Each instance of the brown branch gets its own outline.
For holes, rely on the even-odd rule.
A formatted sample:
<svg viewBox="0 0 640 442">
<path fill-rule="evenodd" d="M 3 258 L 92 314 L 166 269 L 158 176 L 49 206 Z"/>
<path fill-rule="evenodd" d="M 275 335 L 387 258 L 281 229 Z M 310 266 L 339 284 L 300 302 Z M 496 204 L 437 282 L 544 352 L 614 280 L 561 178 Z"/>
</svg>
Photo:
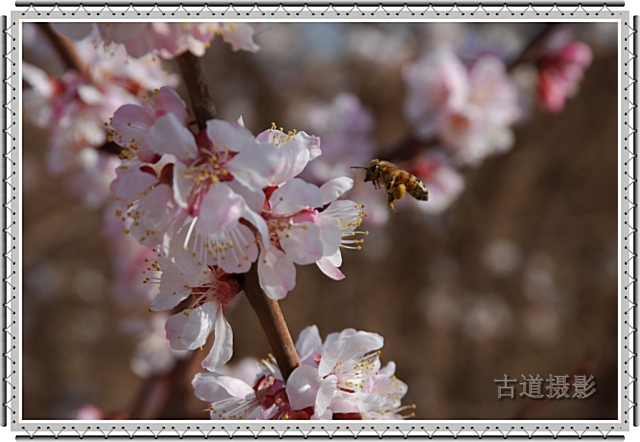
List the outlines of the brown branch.
<svg viewBox="0 0 640 442">
<path fill-rule="evenodd" d="M 240 278 L 243 289 L 252 307 L 257 315 L 279 367 L 285 381 L 296 367 L 300 366 L 300 362 L 290 334 L 279 306 L 278 302 L 268 298 L 260 286 L 256 263 L 247 274 Z M 195 118 L 200 129 L 205 129 L 207 121 L 216 117 L 216 110 L 210 95 L 202 60 L 187 51 L 176 59 L 191 101 Z"/>
<path fill-rule="evenodd" d="M 397 146 L 385 155 L 390 161 L 399 162 L 411 160 L 425 150 L 438 144 L 438 140 L 436 138 L 428 140 L 417 140 L 413 135 L 409 134 L 405 139 L 400 142 Z"/>
<path fill-rule="evenodd" d="M 210 94 L 203 63 L 201 58 L 194 55 L 188 51 L 175 58 L 189 95 L 197 123 L 200 130 L 204 129 L 208 120 L 216 118 L 217 114 L 215 107 Z"/>
<path fill-rule="evenodd" d="M 72 69 L 84 74 L 87 67 L 83 60 L 79 56 L 72 41 L 68 38 L 55 31 L 48 23 L 42 22 L 37 22 L 36 24 L 41 31 L 45 34 L 56 50 L 66 69 Z"/>
<path fill-rule="evenodd" d="M 296 349 L 277 301 L 269 298 L 264 292 L 260 286 L 257 270 L 257 264 L 254 263 L 249 272 L 245 274 L 241 283 L 244 291 L 252 307 L 256 313 L 263 329 L 283 377 L 285 382 L 296 367 L 301 365 Z"/>
<path fill-rule="evenodd" d="M 507 66 L 507 71 L 510 72 L 522 64 L 528 62 L 533 61 L 540 57 L 544 49 L 544 44 L 549 37 L 562 23 L 553 22 L 549 23 L 546 23 L 544 27 L 539 34 L 534 37 L 525 48 L 521 51 L 520 55 L 510 62 Z"/>
<path fill-rule="evenodd" d="M 152 375 L 145 379 L 131 408 L 130 414 L 129 415 L 131 419 L 141 419 L 144 417 L 144 413 L 155 388 L 159 380 L 159 375 Z"/>
<path fill-rule="evenodd" d="M 188 400 L 193 396 L 193 389 L 191 385 L 191 380 L 189 376 L 190 371 L 190 367 L 196 356 L 196 352 L 192 350 L 185 359 L 178 360 L 175 367 L 166 377 L 169 390 L 163 405 L 157 414 L 156 419 L 186 419 L 190 418 L 187 407 Z"/>
</svg>

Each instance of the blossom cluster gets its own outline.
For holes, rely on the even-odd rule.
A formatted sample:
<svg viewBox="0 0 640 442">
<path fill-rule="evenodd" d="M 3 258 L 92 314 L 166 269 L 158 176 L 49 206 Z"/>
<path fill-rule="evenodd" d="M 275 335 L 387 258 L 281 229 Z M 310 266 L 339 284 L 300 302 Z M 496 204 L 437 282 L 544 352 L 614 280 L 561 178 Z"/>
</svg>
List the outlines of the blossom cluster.
<svg viewBox="0 0 640 442">
<path fill-rule="evenodd" d="M 108 47 L 102 44 L 95 44 L 90 37 L 73 44 L 78 57 L 86 67 L 83 71 L 69 70 L 59 77 L 48 74 L 43 70 L 27 62 L 22 63 L 23 80 L 32 87 L 24 91 L 23 100 L 25 114 L 34 125 L 48 131 L 47 154 L 47 166 L 51 173 L 74 172 L 69 184 L 89 205 L 98 206 L 109 196 L 108 185 L 113 180 L 118 161 L 114 155 L 97 150 L 107 142 L 107 134 L 104 124 L 121 105 L 138 102 L 139 95 L 165 85 L 177 86 L 178 77 L 164 71 L 159 61 L 150 56 L 138 59 L 130 58 L 122 45 Z"/>
<path fill-rule="evenodd" d="M 357 229 L 363 218 L 362 206 L 349 200 L 337 199 L 354 184 L 349 177 L 336 177 L 319 187 L 296 177 L 309 162 L 321 154 L 319 138 L 303 132 L 286 132 L 274 126 L 255 137 L 241 124 L 212 119 L 196 134 L 190 129 L 191 119 L 185 104 L 173 89 L 164 86 L 143 104 L 127 104 L 117 110 L 110 122 L 111 139 L 124 149 L 123 161 L 111 186 L 117 200 L 116 214 L 131 223 L 127 231 L 141 244 L 154 248 L 160 257 L 151 266 L 162 275 L 148 280 L 161 284 L 150 309 L 158 311 L 178 308 L 184 301 L 189 305 L 169 318 L 165 327 L 173 349 L 192 350 L 203 346 L 211 331 L 215 331 L 215 341 L 209 356 L 202 362 L 205 368 L 214 369 L 228 362 L 232 353 L 232 331 L 223 314 L 241 288 L 234 275 L 246 273 L 255 262 L 261 288 L 271 299 L 282 299 L 295 285 L 296 265 L 316 264 L 322 272 L 337 281 L 345 277 L 339 269 L 342 262 L 341 248 L 359 248 L 362 240 Z"/>
<path fill-rule="evenodd" d="M 479 57 L 468 70 L 462 62 L 453 52 L 441 50 L 426 53 L 419 60 L 405 67 L 404 74 L 408 89 L 405 111 L 406 118 L 414 124 L 416 136 L 421 139 L 438 138 L 444 146 L 454 152 L 462 162 L 470 164 L 479 164 L 484 157 L 507 150 L 513 144 L 513 136 L 510 126 L 518 120 L 520 113 L 516 88 L 508 78 L 504 63 L 496 57 L 489 55 Z"/>
<path fill-rule="evenodd" d="M 104 22 L 100 23 L 56 23 L 52 25 L 55 29 L 73 39 L 83 39 L 93 34 L 94 38 L 101 41 L 115 43 L 124 45 L 128 54 L 133 57 L 142 57 L 148 54 L 154 54 L 166 59 L 171 59 L 187 51 L 199 57 L 203 56 L 213 39 L 218 35 L 236 51 L 241 50 L 255 52 L 261 48 L 253 40 L 254 35 L 269 29 L 270 25 L 265 23 L 227 22 L 190 22 L 186 23 L 174 22 Z"/>
<path fill-rule="evenodd" d="M 197 397 L 209 404 L 211 419 L 294 419 L 298 420 L 319 419 L 402 419 L 409 416 L 401 414 L 412 407 L 400 404 L 407 391 L 407 385 L 395 377 L 395 365 L 392 361 L 383 367 L 378 356 L 385 340 L 378 334 L 347 329 L 339 333 L 330 333 L 323 342 L 316 326 L 310 326 L 301 331 L 296 347 L 301 363 L 285 382 L 273 358 L 262 360 L 252 380 L 228 373 L 212 372 L 197 374 L 192 382 Z"/>
<path fill-rule="evenodd" d="M 542 107 L 552 113 L 557 113 L 564 110 L 566 99 L 576 94 L 579 84 L 583 78 L 584 70 L 591 64 L 593 56 L 590 47 L 583 42 L 575 41 L 551 43 L 539 61 L 539 67 L 537 79 L 539 101 Z"/>
</svg>

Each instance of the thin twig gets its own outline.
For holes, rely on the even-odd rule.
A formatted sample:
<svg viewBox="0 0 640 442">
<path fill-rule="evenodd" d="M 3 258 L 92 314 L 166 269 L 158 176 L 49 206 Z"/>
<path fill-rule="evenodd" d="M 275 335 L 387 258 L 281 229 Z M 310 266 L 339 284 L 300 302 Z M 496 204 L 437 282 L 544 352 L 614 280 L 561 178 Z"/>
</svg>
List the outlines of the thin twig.
<svg viewBox="0 0 640 442">
<path fill-rule="evenodd" d="M 36 24 L 40 30 L 44 33 L 55 48 L 63 63 L 66 69 L 70 69 L 75 70 L 81 73 L 85 73 L 87 66 L 78 54 L 72 41 L 66 37 L 53 30 L 49 23 L 41 22 L 37 22 Z"/>
<path fill-rule="evenodd" d="M 187 51 L 176 58 L 177 63 L 189 95 L 197 124 L 200 130 L 204 129 L 208 120 L 216 118 L 217 112 L 210 94 L 203 63 L 201 58 L 194 55 Z"/>
<path fill-rule="evenodd" d="M 544 44 L 548 38 L 561 24 L 556 22 L 545 23 L 544 28 L 537 34 L 521 52 L 520 55 L 510 62 L 507 66 L 507 71 L 511 72 L 517 67 L 524 63 L 535 60 L 540 57 L 544 48 Z"/>
<path fill-rule="evenodd" d="M 257 270 L 257 266 L 255 262 L 249 272 L 245 274 L 242 283 L 243 289 L 252 307 L 256 313 L 267 338 L 284 380 L 286 381 L 295 368 L 301 365 L 299 358 L 279 305 L 277 301 L 269 298 L 264 292 L 260 286 Z"/>
<path fill-rule="evenodd" d="M 148 406 L 149 400 L 153 393 L 160 376 L 156 375 L 152 375 L 145 379 L 141 388 L 133 404 L 129 415 L 131 419 L 143 419 L 145 411 Z"/>
<path fill-rule="evenodd" d="M 163 406 L 158 413 L 156 419 L 188 419 L 187 403 L 189 399 L 193 394 L 193 389 L 189 378 L 190 366 L 196 356 L 196 352 L 192 350 L 185 359 L 178 360 L 175 367 L 167 376 L 169 391 Z"/>
</svg>

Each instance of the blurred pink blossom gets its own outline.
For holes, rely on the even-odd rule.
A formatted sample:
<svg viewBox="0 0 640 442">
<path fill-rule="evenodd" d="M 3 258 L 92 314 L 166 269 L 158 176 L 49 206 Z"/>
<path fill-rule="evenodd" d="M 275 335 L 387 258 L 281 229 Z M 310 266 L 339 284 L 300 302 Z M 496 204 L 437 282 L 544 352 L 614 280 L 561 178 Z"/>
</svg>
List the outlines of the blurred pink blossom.
<svg viewBox="0 0 640 442">
<path fill-rule="evenodd" d="M 557 47 L 550 47 L 547 52 L 540 59 L 538 63 L 538 90 L 539 102 L 544 109 L 553 113 L 558 113 L 564 109 L 566 99 L 574 96 L 583 77 L 585 71 L 591 64 L 593 57 L 591 49 L 587 44 L 577 41 L 572 41 Z"/>
<path fill-rule="evenodd" d="M 310 163 L 304 171 L 302 176 L 309 181 L 319 183 L 338 176 L 343 176 L 349 174 L 349 167 L 353 165 L 366 164 L 373 156 L 374 144 L 371 133 L 374 124 L 372 112 L 361 103 L 357 96 L 346 92 L 336 95 L 330 104 L 317 104 L 306 111 L 306 121 L 311 129 L 322 138 L 322 156 Z"/>
<path fill-rule="evenodd" d="M 74 44 L 78 56 L 86 66 L 82 72 L 68 70 L 60 78 L 51 76 L 39 68 L 28 63 L 23 63 L 23 78 L 31 87 L 23 92 L 24 115 L 35 125 L 48 131 L 47 167 L 53 174 L 73 173 L 69 183 L 71 190 L 81 196 L 86 203 L 95 207 L 103 202 L 107 196 L 108 183 L 113 179 L 116 161 L 95 151 L 105 145 L 108 140 L 106 125 L 113 113 L 122 105 L 135 102 L 148 91 L 167 84 L 177 85 L 178 77 L 163 70 L 159 60 L 149 57 L 135 59 L 129 58 L 121 45 L 106 46 L 94 43 L 90 37 Z"/>
<path fill-rule="evenodd" d="M 236 23 L 226 22 L 134 22 L 118 23 L 114 22 L 86 23 L 52 23 L 55 30 L 74 40 L 82 39 L 92 34 L 94 40 L 102 39 L 106 42 L 122 43 L 130 56 L 138 58 L 150 53 L 156 54 L 165 59 L 170 59 L 188 51 L 197 56 L 203 56 L 215 36 L 219 35 L 227 43 L 231 44 L 234 51 L 243 50 L 255 52 L 261 48 L 253 40 L 254 35 L 264 31 L 272 26 L 265 24 L 240 22 Z"/>
<path fill-rule="evenodd" d="M 490 55 L 481 56 L 467 69 L 456 55 L 445 49 L 426 53 L 422 58 L 405 68 L 404 75 L 408 90 L 405 106 L 405 116 L 415 127 L 415 135 L 421 139 L 435 139 L 440 141 L 457 155 L 458 159 L 467 164 L 478 165 L 487 156 L 508 150 L 513 145 L 513 135 L 510 126 L 519 119 L 521 112 L 518 104 L 516 88 L 507 74 L 505 64 L 499 59 Z"/>
<path fill-rule="evenodd" d="M 133 328 L 138 328 L 136 335 L 142 338 L 133 351 L 130 362 L 131 370 L 138 376 L 142 378 L 169 373 L 175 366 L 177 360 L 182 359 L 187 356 L 188 351 L 172 349 L 168 341 L 165 336 L 165 329 L 164 327 L 168 317 L 166 314 L 159 313 L 152 316 L 151 320 L 147 322 L 135 320 L 138 324 L 134 324 L 130 321 L 123 324 L 123 328 L 127 328 L 132 331 Z"/>
</svg>

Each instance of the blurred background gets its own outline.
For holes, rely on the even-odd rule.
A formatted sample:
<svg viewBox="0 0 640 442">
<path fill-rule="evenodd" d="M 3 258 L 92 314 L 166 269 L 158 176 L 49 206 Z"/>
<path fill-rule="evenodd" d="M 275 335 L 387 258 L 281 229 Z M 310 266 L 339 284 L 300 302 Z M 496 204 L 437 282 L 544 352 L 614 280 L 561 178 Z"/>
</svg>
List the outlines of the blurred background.
<svg viewBox="0 0 640 442">
<path fill-rule="evenodd" d="M 331 281 L 314 266 L 298 267 L 297 285 L 280 304 L 295 341 L 301 329 L 315 323 L 323 336 L 349 327 L 381 334 L 386 340 L 380 359 L 397 363 L 396 375 L 410 387 L 402 403 L 416 405 L 416 419 L 616 419 L 618 402 L 617 317 L 618 244 L 617 147 L 618 62 L 616 24 L 573 24 L 573 37 L 590 45 L 594 56 L 577 93 L 560 113 L 547 113 L 521 99 L 525 115 L 515 126 L 512 150 L 486 158 L 481 165 L 459 167 L 462 185 L 448 206 L 435 213 L 420 210 L 408 197 L 397 203 L 398 213 L 388 212 L 385 193 L 369 184 L 357 190 L 371 209 L 361 228 L 370 231 L 360 251 L 344 250 L 343 281 Z M 88 206 L 70 191 L 69 176 L 52 174 L 46 169 L 47 133 L 25 120 L 23 131 L 23 398 L 24 419 L 61 419 L 75 417 L 91 403 L 107 416 L 127 416 L 151 378 L 175 379 L 173 358 L 162 363 L 166 373 L 149 369 L 140 342 L 161 347 L 162 326 L 140 301 L 132 302 L 118 285 L 123 277 L 136 283 L 144 278 L 125 260 L 118 261 L 104 225 L 108 205 Z M 236 121 L 240 116 L 255 135 L 272 124 L 332 138 L 334 128 L 318 115 L 342 92 L 358 98 L 365 120 L 366 143 L 371 157 L 387 158 L 412 132 L 402 110 L 407 91 L 402 68 L 433 47 L 448 47 L 466 61 L 488 52 L 514 61 L 542 31 L 546 24 L 472 23 L 281 23 L 256 37 L 259 53 L 234 52 L 217 38 L 204 57 L 212 93 L 220 118 Z M 518 397 L 498 400 L 496 379 L 558 375 L 593 374 L 597 393 L 590 398 L 541 401 Z M 270 349 L 247 300 L 242 297 L 227 316 L 234 333 L 234 360 L 265 357 Z M 28 35 L 41 42 L 36 30 L 25 25 L 24 60 L 57 75 L 60 66 L 46 43 L 30 45 Z M 179 366 L 189 418 L 208 419 L 204 404 L 192 394 L 189 382 L 200 369 L 197 362 L 207 354 L 206 348 L 189 364 Z M 524 97 L 534 69 L 524 64 L 510 72 Z M 365 165 L 351 162 L 358 152 L 339 151 L 332 160 L 344 166 Z M 160 387 L 149 394 L 160 402 L 169 394 Z M 350 176 L 361 182 L 365 172 L 350 169 Z M 164 68 L 177 73 L 175 62 L 167 61 Z"/>
</svg>

